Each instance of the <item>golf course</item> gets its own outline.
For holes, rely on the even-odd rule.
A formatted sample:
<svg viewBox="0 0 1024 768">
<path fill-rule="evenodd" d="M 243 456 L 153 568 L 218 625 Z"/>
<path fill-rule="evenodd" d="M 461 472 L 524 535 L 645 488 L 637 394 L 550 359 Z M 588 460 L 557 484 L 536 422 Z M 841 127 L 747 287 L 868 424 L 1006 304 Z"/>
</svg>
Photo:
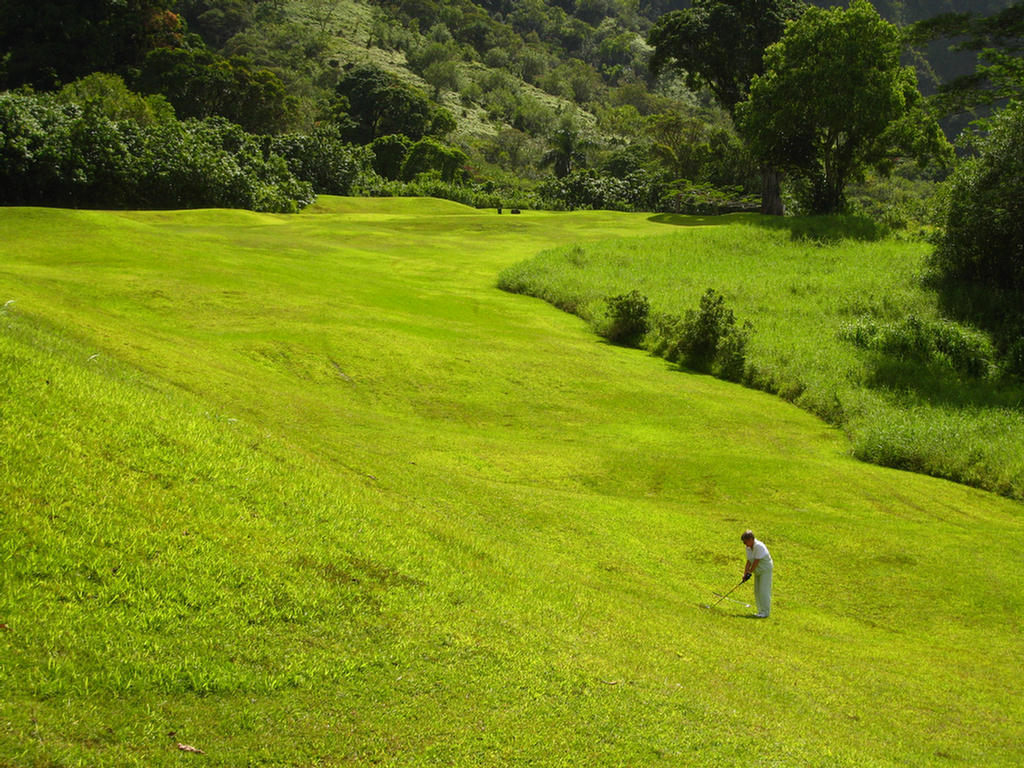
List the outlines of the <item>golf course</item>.
<svg viewBox="0 0 1024 768">
<path fill-rule="evenodd" d="M 903 297 L 928 248 L 916 240 L 800 242 L 741 216 L 693 217 L 599 211 L 499 213 L 428 198 L 321 198 L 299 215 L 216 209 L 142 212 L 0 207 L 0 767 L 241 766 L 1020 766 L 1024 757 L 1024 708 L 1019 691 L 1024 609 L 1024 524 L 1017 443 L 984 425 L 971 433 L 1001 451 L 990 490 L 865 462 L 880 399 L 843 400 L 852 432 L 818 417 L 843 372 L 807 381 L 790 398 L 687 371 L 646 351 L 609 344 L 584 320 L 539 298 L 499 289 L 499 276 L 543 260 L 614 261 L 655 242 L 695 276 L 680 298 L 659 281 L 608 276 L 583 303 L 638 287 L 659 301 L 691 306 L 708 286 L 723 291 L 753 327 L 749 354 L 770 356 L 763 342 L 815 326 L 822 340 L 778 354 L 801 365 L 837 338 L 831 319 L 783 322 L 786 304 L 830 303 L 859 252 L 876 254 L 873 288 L 843 298 L 858 309 L 886 306 L 886 290 L 927 318 L 925 299 Z M 751 583 L 739 586 L 747 527 L 770 548 L 775 567 L 771 618 L 754 621 Z M 759 253 L 796 259 L 797 284 L 769 278 Z M 954 441 L 941 428 L 927 449 L 933 456 Z M 1021 404 L 1005 402 L 1000 411 L 1019 421 Z M 727 280 L 745 274 L 746 294 Z"/>
</svg>

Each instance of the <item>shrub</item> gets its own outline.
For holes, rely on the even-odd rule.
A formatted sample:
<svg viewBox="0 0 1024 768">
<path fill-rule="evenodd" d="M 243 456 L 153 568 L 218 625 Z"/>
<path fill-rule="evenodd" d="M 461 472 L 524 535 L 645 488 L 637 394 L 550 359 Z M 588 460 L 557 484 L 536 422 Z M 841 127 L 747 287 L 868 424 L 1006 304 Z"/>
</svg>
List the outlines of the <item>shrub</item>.
<svg viewBox="0 0 1024 768">
<path fill-rule="evenodd" d="M 657 200 L 661 193 L 658 180 L 642 171 L 620 177 L 601 173 L 592 169 L 575 170 L 561 178 L 550 179 L 541 186 L 539 192 L 548 205 L 557 209 L 597 209 L 635 211 L 649 211 L 657 208 Z"/>
<path fill-rule="evenodd" d="M 466 175 L 465 167 L 468 163 L 468 157 L 460 150 L 428 137 L 424 137 L 409 147 L 402 169 L 402 179 L 411 180 L 422 174 L 436 172 L 444 182 L 455 182 L 463 180 Z"/>
<path fill-rule="evenodd" d="M 446 199 L 476 208 L 495 208 L 514 205 L 529 207 L 529 199 L 524 196 L 522 200 L 491 188 L 486 184 L 468 184 L 444 182 L 436 172 L 421 175 L 411 182 L 379 180 L 377 184 L 367 185 L 362 191 L 366 194 L 379 197 L 396 196 L 419 196 Z"/>
<path fill-rule="evenodd" d="M 648 330 L 648 319 L 650 307 L 647 297 L 634 289 L 626 294 L 609 297 L 605 300 L 607 305 L 605 315 L 609 322 L 600 330 L 604 336 L 614 343 L 626 346 L 637 346 Z"/>
<path fill-rule="evenodd" d="M 379 137 L 372 142 L 371 147 L 373 154 L 372 164 L 374 169 L 381 177 L 391 180 L 397 180 L 401 178 L 402 171 L 412 140 L 401 134 L 391 134 Z"/>
<path fill-rule="evenodd" d="M 735 319 L 732 310 L 725 307 L 724 297 L 709 288 L 701 298 L 699 308 L 696 312 L 688 310 L 685 324 L 682 350 L 686 366 L 696 370 L 709 371 L 719 347 L 719 342 L 735 328 Z"/>
<path fill-rule="evenodd" d="M 298 180 L 309 182 L 317 193 L 336 195 L 349 195 L 360 177 L 369 171 L 372 153 L 369 148 L 356 146 L 343 142 L 337 129 L 331 126 L 317 126 L 312 132 L 284 134 L 270 138 L 267 143 L 267 153 L 279 155 L 287 162 L 288 168 Z"/>
<path fill-rule="evenodd" d="M 738 326 L 732 310 L 726 307 L 724 297 L 710 288 L 702 295 L 698 310 L 688 310 L 685 317 L 667 314 L 657 314 L 651 319 L 648 347 L 653 353 L 693 370 L 709 373 L 731 381 L 743 381 L 746 368 L 746 349 L 753 327 L 748 321 Z"/>
<path fill-rule="evenodd" d="M 1020 338 L 1010 346 L 1002 361 L 1003 372 L 1011 376 L 1024 379 L 1024 338 Z"/>
<path fill-rule="evenodd" d="M 140 125 L 150 125 L 175 118 L 174 109 L 163 95 L 157 94 L 145 97 L 128 89 L 122 78 L 116 75 L 97 72 L 70 83 L 62 88 L 57 94 L 57 100 L 63 103 L 72 103 L 84 107 L 91 107 L 112 120 L 130 120 Z"/>
<path fill-rule="evenodd" d="M 717 376 L 728 381 L 741 382 L 746 378 L 746 352 L 748 342 L 754 326 L 747 320 L 741 325 L 731 325 L 719 338 L 716 350 L 716 360 L 715 372 Z"/>
<path fill-rule="evenodd" d="M 760 206 L 759 198 L 746 194 L 738 187 L 716 187 L 708 183 L 697 183 L 683 179 L 672 186 L 660 199 L 659 208 L 665 211 L 695 215 L 713 215 L 729 212 L 759 210 Z"/>
<path fill-rule="evenodd" d="M 179 121 L 168 119 L 144 126 L 132 120 L 111 120 L 99 107 L 60 103 L 54 96 L 0 93 L 0 203 L 17 205 L 32 204 L 119 208 L 233 207 L 276 212 L 292 212 L 313 201 L 312 186 L 295 178 L 282 157 L 265 153 L 262 139 L 221 118 Z"/>
</svg>

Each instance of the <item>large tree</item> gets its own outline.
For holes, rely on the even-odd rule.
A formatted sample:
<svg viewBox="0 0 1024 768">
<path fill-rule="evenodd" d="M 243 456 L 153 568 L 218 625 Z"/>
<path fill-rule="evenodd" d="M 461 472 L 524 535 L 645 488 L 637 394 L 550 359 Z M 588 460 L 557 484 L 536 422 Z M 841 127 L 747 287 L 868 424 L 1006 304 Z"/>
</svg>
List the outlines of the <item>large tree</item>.
<svg viewBox="0 0 1024 768">
<path fill-rule="evenodd" d="M 684 71 L 687 84 L 692 88 L 708 87 L 729 114 L 733 114 L 737 105 L 746 99 L 751 79 L 763 72 L 763 53 L 768 46 L 780 39 L 788 21 L 799 16 L 805 6 L 799 0 L 693 0 L 691 7 L 667 13 L 659 19 L 649 34 L 648 41 L 655 48 L 651 61 L 651 70 L 657 73 L 670 66 Z M 762 209 L 764 213 L 779 214 L 783 212 L 777 171 L 767 165 L 763 169 Z"/>
<path fill-rule="evenodd" d="M 285 129 L 296 120 L 297 102 L 274 72 L 265 68 L 251 68 L 243 58 L 227 59 L 204 49 L 161 47 L 147 53 L 134 84 L 142 91 L 151 94 L 161 93 L 171 102 L 179 117 L 203 118 L 221 115 L 251 132 L 269 134 Z"/>
<path fill-rule="evenodd" d="M 885 172 L 897 157 L 913 157 L 922 161 L 932 156 L 949 157 L 951 151 L 934 118 L 926 112 L 913 68 L 899 64 L 904 41 L 900 29 L 882 19 L 868 0 L 853 0 L 848 8 L 808 9 L 765 54 L 765 72 L 752 78 L 749 99 L 736 107 L 738 127 L 756 156 L 805 181 L 808 208 L 815 213 L 837 212 L 845 207 L 845 185 L 869 166 Z"/>
<path fill-rule="evenodd" d="M 381 136 L 400 133 L 416 141 L 425 135 L 441 133 L 437 128 L 439 114 L 443 117 L 444 110 L 435 110 L 426 95 L 418 89 L 405 83 L 396 76 L 373 65 L 348 65 L 336 88 L 337 94 L 347 101 L 348 118 L 351 122 L 345 129 L 345 138 L 356 143 L 369 143 Z"/>
</svg>

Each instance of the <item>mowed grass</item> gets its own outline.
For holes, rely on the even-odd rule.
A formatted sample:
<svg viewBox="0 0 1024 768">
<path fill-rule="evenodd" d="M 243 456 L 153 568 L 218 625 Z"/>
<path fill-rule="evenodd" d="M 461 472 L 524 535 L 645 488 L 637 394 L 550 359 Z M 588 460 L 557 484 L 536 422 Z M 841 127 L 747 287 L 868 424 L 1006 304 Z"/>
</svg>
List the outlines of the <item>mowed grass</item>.
<svg viewBox="0 0 1024 768">
<path fill-rule="evenodd" d="M 680 225 L 675 233 L 656 238 L 617 240 L 552 249 L 503 272 L 503 287 L 541 297 L 598 325 L 605 321 L 606 298 L 637 290 L 649 297 L 653 311 L 680 315 L 697 308 L 702 293 L 710 287 L 722 294 L 740 323 L 750 321 L 754 327 L 748 347 L 748 383 L 775 393 L 843 428 L 852 439 L 855 455 L 868 461 L 954 480 L 1024 500 L 1024 387 L 1017 381 L 967 376 L 947 364 L 858 349 L 843 330 L 859 322 L 898 324 L 910 315 L 925 323 L 942 323 L 935 293 L 924 287 L 922 277 L 929 244 L 891 240 L 864 241 L 849 236 L 850 221 L 774 220 L 750 214 L 719 218 L 715 227 L 694 227 L 692 219 L 663 217 Z"/>
<path fill-rule="evenodd" d="M 292 217 L 221 211 L 120 213 L 0 209 L 0 357 L 0 525 L 0 765 L 622 765 L 1017 765 L 1024 728 L 1016 681 L 1024 583 L 1021 505 L 952 483 L 858 463 L 843 435 L 776 397 L 671 369 L 647 354 L 601 344 L 582 322 L 541 302 L 495 289 L 497 273 L 543 248 L 612 237 L 659 235 L 665 227 L 640 216 L 604 213 L 501 216 L 437 202 L 326 199 L 315 211 Z M 766 540 L 776 560 L 776 600 L 770 621 L 750 621 L 739 603 L 702 608 L 739 580 L 743 554 L 738 534 L 749 525 Z"/>
</svg>

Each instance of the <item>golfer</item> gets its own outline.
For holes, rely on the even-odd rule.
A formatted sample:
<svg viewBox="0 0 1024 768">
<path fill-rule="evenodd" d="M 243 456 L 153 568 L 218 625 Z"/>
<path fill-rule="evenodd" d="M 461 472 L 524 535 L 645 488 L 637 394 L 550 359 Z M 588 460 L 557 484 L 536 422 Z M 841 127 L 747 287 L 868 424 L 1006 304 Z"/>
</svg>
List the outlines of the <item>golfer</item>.
<svg viewBox="0 0 1024 768">
<path fill-rule="evenodd" d="M 768 618 L 770 614 L 772 585 L 773 562 L 770 554 L 764 543 L 756 539 L 752 531 L 748 530 L 742 534 L 741 538 L 746 547 L 746 564 L 743 577 L 744 582 L 754 575 L 754 589 L 757 612 L 756 618 Z"/>
</svg>

